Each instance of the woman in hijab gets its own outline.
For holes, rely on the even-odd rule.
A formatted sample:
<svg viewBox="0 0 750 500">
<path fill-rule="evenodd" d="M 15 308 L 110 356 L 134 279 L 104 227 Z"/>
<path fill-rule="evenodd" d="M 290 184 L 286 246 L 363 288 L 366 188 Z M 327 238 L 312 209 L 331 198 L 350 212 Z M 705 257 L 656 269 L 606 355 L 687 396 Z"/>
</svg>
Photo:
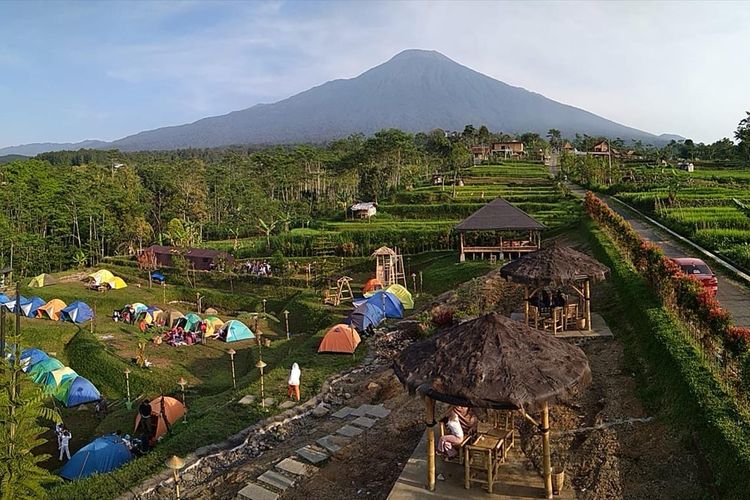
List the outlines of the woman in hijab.
<svg viewBox="0 0 750 500">
<path fill-rule="evenodd" d="M 300 401 L 300 381 L 301 371 L 297 363 L 294 363 L 292 366 L 290 375 L 288 381 L 288 397 L 295 397 L 296 401 Z"/>
</svg>

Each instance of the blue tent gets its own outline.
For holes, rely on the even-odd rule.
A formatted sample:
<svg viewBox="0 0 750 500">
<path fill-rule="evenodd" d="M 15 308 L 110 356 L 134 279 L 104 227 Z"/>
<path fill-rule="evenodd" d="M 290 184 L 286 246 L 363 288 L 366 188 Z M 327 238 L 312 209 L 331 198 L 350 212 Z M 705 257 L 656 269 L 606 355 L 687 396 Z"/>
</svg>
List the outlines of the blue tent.
<svg viewBox="0 0 750 500">
<path fill-rule="evenodd" d="M 374 305 L 384 311 L 386 318 L 403 318 L 404 308 L 397 296 L 390 292 L 381 290 L 376 292 L 368 298 L 354 301 L 355 308 L 364 303 L 369 303 Z"/>
<path fill-rule="evenodd" d="M 165 276 L 162 273 L 158 272 L 154 272 L 151 274 L 151 278 L 158 283 L 164 283 L 166 280 Z"/>
<path fill-rule="evenodd" d="M 370 327 L 374 327 L 376 326 L 385 319 L 385 314 L 382 309 L 368 302 L 366 302 L 354 308 L 348 319 L 348 323 L 352 326 L 359 332 L 363 332 Z"/>
<path fill-rule="evenodd" d="M 107 435 L 96 439 L 77 451 L 62 468 L 60 474 L 65 479 L 72 480 L 89 477 L 94 474 L 106 473 L 118 468 L 131 459 L 132 455 L 120 437 L 113 435 Z"/>
<path fill-rule="evenodd" d="M 27 317 L 36 317 L 36 314 L 39 308 L 45 305 L 46 301 L 44 299 L 35 296 L 29 299 L 28 303 L 22 306 L 22 310 Z"/>
<path fill-rule="evenodd" d="M 23 371 L 25 372 L 29 371 L 36 363 L 49 359 L 49 356 L 43 351 L 33 348 L 23 350 L 20 357 L 20 361 Z"/>
<path fill-rule="evenodd" d="M 0 293 L 0 306 L 12 300 L 9 297 L 4 294 Z"/>
<path fill-rule="evenodd" d="M 79 376 L 75 378 L 66 380 L 61 386 L 66 386 L 70 383 L 69 387 L 64 387 L 60 389 L 62 394 L 61 401 L 68 408 L 100 400 L 101 395 L 94 385 L 84 377 Z"/>
<path fill-rule="evenodd" d="M 94 318 L 94 314 L 90 307 L 85 302 L 77 301 L 64 308 L 61 312 L 61 320 L 77 323 L 83 323 Z"/>
<path fill-rule="evenodd" d="M 11 298 L 11 299 L 2 305 L 9 311 L 13 312 L 13 313 L 17 312 L 17 307 L 15 298 Z M 30 300 L 20 295 L 19 300 L 20 307 L 22 307 L 29 304 Z"/>
<path fill-rule="evenodd" d="M 219 337 L 223 339 L 227 342 L 231 342 L 256 338 L 253 333 L 244 323 L 237 320 L 231 320 L 223 324 L 219 331 Z"/>
</svg>

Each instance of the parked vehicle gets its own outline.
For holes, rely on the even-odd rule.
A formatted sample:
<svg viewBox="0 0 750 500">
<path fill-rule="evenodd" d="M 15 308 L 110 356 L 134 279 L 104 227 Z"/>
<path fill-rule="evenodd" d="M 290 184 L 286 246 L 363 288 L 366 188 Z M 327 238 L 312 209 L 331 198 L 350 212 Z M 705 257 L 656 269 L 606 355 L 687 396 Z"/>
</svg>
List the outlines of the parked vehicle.
<svg viewBox="0 0 750 500">
<path fill-rule="evenodd" d="M 685 274 L 693 276 L 700 280 L 704 287 L 714 295 L 717 293 L 718 287 L 718 282 L 716 276 L 707 264 L 700 259 L 694 258 L 674 258 L 673 261 L 680 266 L 682 270 Z"/>
</svg>

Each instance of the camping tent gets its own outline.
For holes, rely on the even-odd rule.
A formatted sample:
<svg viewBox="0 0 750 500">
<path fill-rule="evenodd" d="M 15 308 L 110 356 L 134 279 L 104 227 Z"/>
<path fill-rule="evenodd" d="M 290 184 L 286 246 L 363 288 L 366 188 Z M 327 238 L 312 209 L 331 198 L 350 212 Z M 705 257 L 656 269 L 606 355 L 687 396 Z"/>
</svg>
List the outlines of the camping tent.
<svg viewBox="0 0 750 500">
<path fill-rule="evenodd" d="M 28 317 L 36 317 L 36 314 L 39 308 L 45 305 L 47 301 L 37 296 L 30 298 L 26 304 L 22 304 L 21 309 L 24 315 Z"/>
<path fill-rule="evenodd" d="M 164 283 L 166 280 L 165 276 L 162 273 L 158 272 L 153 272 L 151 275 L 152 280 L 153 280 L 158 283 Z"/>
<path fill-rule="evenodd" d="M 206 324 L 206 335 L 211 336 L 216 334 L 225 323 L 219 318 L 215 316 L 209 316 L 204 319 L 204 321 Z"/>
<path fill-rule="evenodd" d="M 69 367 L 64 367 L 48 372 L 45 377 L 41 382 L 44 385 L 48 387 L 55 388 L 61 385 L 64 381 L 68 379 L 72 379 L 78 377 L 78 375 L 74 370 Z"/>
<path fill-rule="evenodd" d="M 371 278 L 373 279 L 368 280 L 363 287 L 362 292 L 365 293 L 373 292 L 379 290 L 383 288 L 383 284 L 380 280 L 376 278 Z"/>
<path fill-rule="evenodd" d="M 7 296 L 4 294 L 0 293 L 0 306 L 1 306 L 8 302 L 12 300 Z"/>
<path fill-rule="evenodd" d="M 80 301 L 76 301 L 62 310 L 59 317 L 64 321 L 68 321 L 80 324 L 93 319 L 94 315 L 90 307 L 85 303 Z"/>
<path fill-rule="evenodd" d="M 15 313 L 17 312 L 16 303 L 16 299 L 12 299 L 2 304 L 8 311 Z M 21 308 L 29 303 L 29 299 L 21 295 L 19 299 L 20 309 Z"/>
<path fill-rule="evenodd" d="M 405 310 L 406 309 L 414 309 L 414 302 L 411 294 L 406 288 L 401 285 L 397 284 L 393 284 L 387 287 L 386 291 L 394 294 L 401 302 Z"/>
<path fill-rule="evenodd" d="M 50 372 L 64 367 L 63 363 L 56 359 L 57 358 L 49 358 L 38 362 L 31 367 L 27 372 L 35 383 L 41 383 L 46 378 L 46 374 Z"/>
<path fill-rule="evenodd" d="M 155 436 L 157 439 L 166 433 L 168 428 L 167 424 L 172 425 L 185 414 L 185 407 L 181 402 L 174 398 L 163 396 L 150 401 L 152 415 L 157 415 L 158 419 Z M 135 431 L 137 431 L 141 420 L 140 413 L 138 413 L 135 420 Z"/>
<path fill-rule="evenodd" d="M 348 323 L 358 331 L 362 331 L 363 332 L 370 327 L 375 327 L 382 321 L 385 319 L 385 312 L 379 307 L 367 302 L 366 302 L 354 308 L 348 319 Z"/>
<path fill-rule="evenodd" d="M 50 319 L 56 321 L 60 319 L 60 312 L 68 306 L 65 303 L 59 299 L 53 299 L 37 309 L 37 317 L 42 318 L 46 315 Z"/>
<path fill-rule="evenodd" d="M 120 289 L 128 287 L 126 283 L 122 278 L 114 276 L 110 281 L 106 282 L 110 289 L 111 289 L 115 290 Z"/>
<path fill-rule="evenodd" d="M 399 299 L 392 293 L 380 290 L 376 292 L 368 298 L 362 300 L 354 301 L 353 305 L 356 307 L 364 303 L 370 303 L 383 310 L 386 318 L 403 318 L 404 309 Z"/>
<path fill-rule="evenodd" d="M 103 269 L 89 275 L 88 274 L 88 278 L 92 279 L 96 285 L 100 285 L 108 283 L 114 279 L 115 277 L 111 272 L 105 269 Z"/>
<path fill-rule="evenodd" d="M 320 345 L 318 351 L 319 353 L 324 352 L 343 353 L 352 354 L 361 341 L 360 337 L 355 329 L 345 324 L 337 324 L 327 331 Z"/>
<path fill-rule="evenodd" d="M 148 310 L 148 308 L 145 304 L 139 303 L 135 303 L 126 305 L 125 307 L 127 308 L 131 308 L 133 309 L 136 316 L 139 314 Z"/>
<path fill-rule="evenodd" d="M 166 325 L 170 327 L 175 326 L 178 320 L 184 317 L 183 313 L 175 309 L 170 309 L 172 310 L 165 311 L 166 317 Z"/>
<path fill-rule="evenodd" d="M 83 377 L 79 376 L 73 378 L 69 378 L 65 380 L 58 386 L 58 390 L 54 391 L 54 396 L 68 408 L 100 400 L 101 396 L 98 390 L 90 381 Z"/>
<path fill-rule="evenodd" d="M 28 286 L 31 288 L 39 288 L 50 285 L 58 283 L 58 280 L 52 276 L 48 274 L 44 273 L 37 276 L 33 278 L 30 282 Z"/>
<path fill-rule="evenodd" d="M 231 320 L 223 324 L 219 331 L 219 336 L 227 342 L 231 342 L 256 338 L 251 330 L 243 323 L 237 320 Z"/>
<path fill-rule="evenodd" d="M 28 372 L 34 365 L 42 361 L 49 359 L 49 357 L 44 351 L 33 348 L 22 351 L 20 358 L 20 364 L 24 372 Z"/>
<path fill-rule="evenodd" d="M 131 459 L 132 455 L 121 438 L 116 435 L 108 435 L 97 438 L 76 452 L 61 469 L 60 474 L 64 479 L 73 480 L 88 477 L 94 474 L 106 473 L 116 469 Z"/>
<path fill-rule="evenodd" d="M 181 326 L 186 332 L 198 332 L 200 328 L 200 324 L 203 320 L 197 314 L 190 312 L 183 317 L 178 320 L 177 326 Z"/>
</svg>

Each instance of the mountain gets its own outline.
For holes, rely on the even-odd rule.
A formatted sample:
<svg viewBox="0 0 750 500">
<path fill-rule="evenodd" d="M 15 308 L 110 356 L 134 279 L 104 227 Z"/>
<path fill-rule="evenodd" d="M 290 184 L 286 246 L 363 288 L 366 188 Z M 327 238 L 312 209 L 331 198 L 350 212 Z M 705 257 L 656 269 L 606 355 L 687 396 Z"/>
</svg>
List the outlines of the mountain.
<svg viewBox="0 0 750 500">
<path fill-rule="evenodd" d="M 9 155 L 32 156 L 45 152 L 52 151 L 87 149 L 105 149 L 110 144 L 104 141 L 92 140 L 86 140 L 76 143 L 36 143 L 0 148 L 0 155 Z"/>
<path fill-rule="evenodd" d="M 0 164 L 2 164 L 9 163 L 14 161 L 28 159 L 28 157 L 26 156 L 14 154 L 8 154 L 10 155 L 6 155 L 0 156 Z"/>
<path fill-rule="evenodd" d="M 462 130 L 466 124 L 485 125 L 491 130 L 509 133 L 537 132 L 544 136 L 550 128 L 560 129 L 564 136 L 571 137 L 578 133 L 624 139 L 636 139 L 655 144 L 666 142 L 653 134 L 619 124 L 578 108 L 560 103 L 533 92 L 498 81 L 462 65 L 435 51 L 407 50 L 354 78 L 334 80 L 273 104 L 261 104 L 225 115 L 206 118 L 193 123 L 141 132 L 98 147 L 115 148 L 130 151 L 213 147 L 238 144 L 256 144 L 322 142 L 357 133 L 370 134 L 380 129 L 392 127 L 415 132 L 435 129 Z"/>
</svg>

